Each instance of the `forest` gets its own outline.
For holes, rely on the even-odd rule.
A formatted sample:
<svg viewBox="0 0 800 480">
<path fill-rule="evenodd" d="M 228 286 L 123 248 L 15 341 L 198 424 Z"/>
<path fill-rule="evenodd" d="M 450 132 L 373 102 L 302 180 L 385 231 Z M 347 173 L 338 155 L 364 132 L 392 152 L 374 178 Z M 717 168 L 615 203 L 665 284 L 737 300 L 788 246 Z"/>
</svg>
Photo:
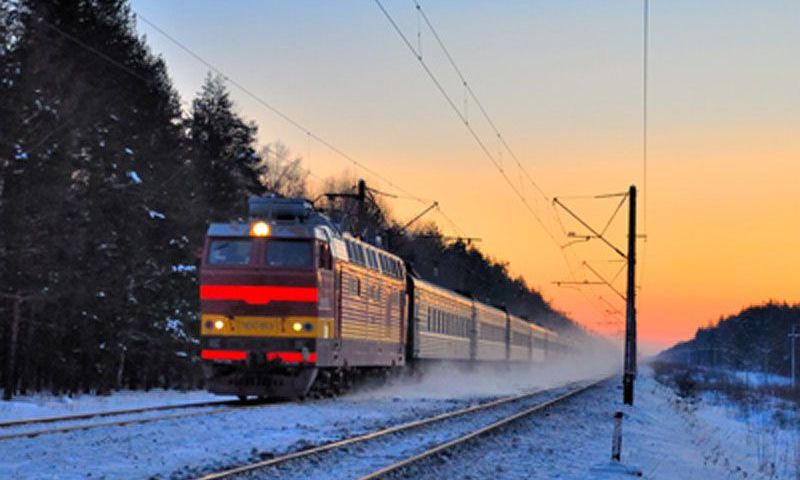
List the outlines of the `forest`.
<svg viewBox="0 0 800 480">
<path fill-rule="evenodd" d="M 307 173 L 300 158 L 279 141 L 261 145 L 257 125 L 238 114 L 225 79 L 211 74 L 185 110 L 171 82 L 163 59 L 153 53 L 136 30 L 136 19 L 126 1 L 57 0 L 52 2 L 0 0 L 0 307 L 2 383 L 14 392 L 49 391 L 61 394 L 84 392 L 108 393 L 116 389 L 187 388 L 202 386 L 197 350 L 197 252 L 209 222 L 239 218 L 246 214 L 246 199 L 252 195 L 312 196 Z M 571 335 L 588 335 L 575 323 L 554 309 L 521 278 L 510 275 L 507 264 L 489 257 L 467 241 L 447 239 L 434 223 L 421 223 L 408 231 L 392 216 L 386 200 L 376 199 L 368 220 L 370 229 L 389 238 L 388 246 L 406 260 L 421 277 L 464 292 Z M 325 180 L 325 187 L 343 191 L 355 189 L 356 176 L 342 170 L 342 176 Z"/>
<path fill-rule="evenodd" d="M 722 318 L 715 324 L 698 329 L 693 339 L 680 343 L 661 353 L 659 357 L 664 360 L 706 367 L 762 372 L 786 376 L 791 374 L 791 343 L 789 335 L 795 327 L 800 334 L 800 305 L 789 305 L 785 303 L 768 302 L 762 305 L 748 307 L 737 314 Z M 796 347 L 800 347 L 800 342 L 796 342 Z"/>
</svg>

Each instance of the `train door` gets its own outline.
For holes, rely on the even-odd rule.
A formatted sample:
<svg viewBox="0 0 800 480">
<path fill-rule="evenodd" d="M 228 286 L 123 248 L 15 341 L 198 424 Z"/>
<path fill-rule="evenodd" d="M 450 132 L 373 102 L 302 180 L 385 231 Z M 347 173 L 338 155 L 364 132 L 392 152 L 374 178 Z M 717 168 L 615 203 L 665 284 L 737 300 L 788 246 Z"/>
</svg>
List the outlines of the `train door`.
<svg viewBox="0 0 800 480">
<path fill-rule="evenodd" d="M 414 281 L 411 275 L 406 275 L 406 288 L 403 297 L 403 302 L 407 307 L 405 343 L 406 347 L 406 361 L 409 362 L 418 356 L 419 352 L 418 337 L 419 307 L 417 300 L 418 293 L 415 289 Z"/>
<path fill-rule="evenodd" d="M 335 330 L 336 304 L 337 291 L 335 283 L 335 275 L 333 269 L 333 261 L 329 245 L 326 242 L 316 241 L 317 259 L 317 269 L 319 296 L 319 307 L 318 316 L 322 319 L 334 319 L 334 323 L 333 332 L 329 332 L 329 336 L 336 336 Z M 329 325 L 326 321 L 325 327 L 327 330 Z"/>
<path fill-rule="evenodd" d="M 400 321 L 399 326 L 399 343 L 405 344 L 407 328 L 406 324 L 407 318 L 406 314 L 407 302 L 406 289 L 399 285 L 397 286 L 396 296 L 398 304 L 398 316 Z"/>
<path fill-rule="evenodd" d="M 334 322 L 335 338 L 341 341 L 342 337 L 342 323 L 343 295 L 343 289 L 345 288 L 343 284 L 343 270 L 341 265 L 337 263 L 334 272 L 335 307 Z"/>
</svg>

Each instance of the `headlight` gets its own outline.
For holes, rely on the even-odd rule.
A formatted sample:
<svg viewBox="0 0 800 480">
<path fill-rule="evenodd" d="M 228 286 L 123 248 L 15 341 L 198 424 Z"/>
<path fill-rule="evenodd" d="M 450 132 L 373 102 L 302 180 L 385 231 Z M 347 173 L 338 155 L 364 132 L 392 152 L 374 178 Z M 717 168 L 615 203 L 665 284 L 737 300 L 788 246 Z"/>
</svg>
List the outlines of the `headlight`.
<svg viewBox="0 0 800 480">
<path fill-rule="evenodd" d="M 258 237 L 265 237 L 269 236 L 270 230 L 269 226 L 266 222 L 260 221 L 255 223 L 251 227 L 251 235 Z"/>
<path fill-rule="evenodd" d="M 225 324 L 226 323 L 222 320 L 216 320 L 214 323 L 214 327 L 216 330 L 220 330 L 224 328 Z"/>
<path fill-rule="evenodd" d="M 299 322 L 295 322 L 292 324 L 292 328 L 295 332 L 299 332 L 302 331 L 303 327 L 303 324 Z"/>
</svg>

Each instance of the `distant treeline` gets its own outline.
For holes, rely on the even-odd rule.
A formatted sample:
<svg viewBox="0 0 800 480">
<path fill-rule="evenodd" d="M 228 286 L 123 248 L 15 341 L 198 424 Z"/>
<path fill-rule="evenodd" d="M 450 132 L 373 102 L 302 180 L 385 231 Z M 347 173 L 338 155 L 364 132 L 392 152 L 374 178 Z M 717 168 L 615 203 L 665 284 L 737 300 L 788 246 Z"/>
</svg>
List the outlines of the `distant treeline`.
<svg viewBox="0 0 800 480">
<path fill-rule="evenodd" d="M 236 113 L 223 80 L 210 75 L 185 112 L 161 58 L 154 56 L 135 29 L 135 19 L 125 0 L 0 1 L 0 325 L 2 329 L 0 363 L 7 366 L 12 337 L 10 327 L 16 305 L 20 320 L 13 377 L 3 368 L 1 380 L 15 378 L 14 391 L 107 392 L 117 388 L 194 387 L 201 384 L 197 353 L 197 252 L 208 222 L 243 217 L 246 197 L 270 192 L 290 196 L 308 196 L 305 170 L 280 143 L 257 148 L 256 126 Z M 466 291 L 552 328 L 585 335 L 573 322 L 555 311 L 520 278 L 511 279 L 504 263 L 494 261 L 462 242 L 446 242 L 432 224 L 407 235 L 376 202 L 359 228 L 383 233 L 390 247 L 411 262 L 423 277 L 447 287 Z M 352 188 L 354 182 L 346 176 L 328 181 L 328 188 Z"/>
<path fill-rule="evenodd" d="M 698 329 L 693 339 L 676 345 L 660 354 L 659 359 L 702 366 L 766 372 L 786 376 L 790 375 L 791 344 L 788 336 L 794 325 L 800 334 L 800 305 L 790 305 L 770 302 L 766 304 L 747 308 L 735 315 L 720 319 L 716 325 Z M 800 341 L 796 341 L 797 353 L 800 356 Z"/>
</svg>

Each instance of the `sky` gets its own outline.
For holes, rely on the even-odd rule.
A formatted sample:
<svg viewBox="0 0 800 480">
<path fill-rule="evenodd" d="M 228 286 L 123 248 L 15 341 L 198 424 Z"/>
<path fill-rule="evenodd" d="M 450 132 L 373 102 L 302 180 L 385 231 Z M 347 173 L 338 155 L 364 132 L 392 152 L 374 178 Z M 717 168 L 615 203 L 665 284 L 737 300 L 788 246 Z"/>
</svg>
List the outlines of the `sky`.
<svg viewBox="0 0 800 480">
<path fill-rule="evenodd" d="M 411 1 L 383 0 L 384 6 L 436 77 L 516 190 L 515 194 L 373 1 L 216 2 L 212 1 L 132 0 L 138 30 L 156 54 L 162 55 L 186 108 L 210 69 L 144 22 L 149 20 L 262 100 L 304 126 L 297 128 L 233 85 L 231 91 L 238 113 L 259 125 L 259 143 L 285 142 L 315 175 L 323 178 L 347 171 L 381 190 L 440 202 L 442 212 L 426 215 L 448 234 L 481 238 L 480 248 L 521 276 L 555 306 L 591 330 L 619 338 L 624 304 L 613 290 L 603 285 L 559 286 L 553 282 L 597 280 L 584 261 L 624 294 L 625 278 L 621 257 L 598 240 L 568 245 L 568 232 L 589 233 L 562 210 L 551 206 L 554 196 L 601 231 L 619 203 L 620 197 L 590 198 L 599 194 L 626 192 L 631 184 L 639 188 L 637 287 L 639 338 L 644 351 L 652 352 L 694 335 L 695 330 L 747 306 L 772 300 L 800 303 L 800 221 L 800 3 L 795 0 L 741 1 L 651 0 L 649 20 L 647 176 L 643 159 L 643 1 L 421 1 L 422 9 L 512 151 L 506 151 L 457 76 Z M 626 249 L 627 204 L 604 233 L 613 244 Z M 409 220 L 428 205 L 410 198 L 389 199 L 395 217 Z M 381 176 L 363 170 L 308 135 L 308 130 Z"/>
</svg>

